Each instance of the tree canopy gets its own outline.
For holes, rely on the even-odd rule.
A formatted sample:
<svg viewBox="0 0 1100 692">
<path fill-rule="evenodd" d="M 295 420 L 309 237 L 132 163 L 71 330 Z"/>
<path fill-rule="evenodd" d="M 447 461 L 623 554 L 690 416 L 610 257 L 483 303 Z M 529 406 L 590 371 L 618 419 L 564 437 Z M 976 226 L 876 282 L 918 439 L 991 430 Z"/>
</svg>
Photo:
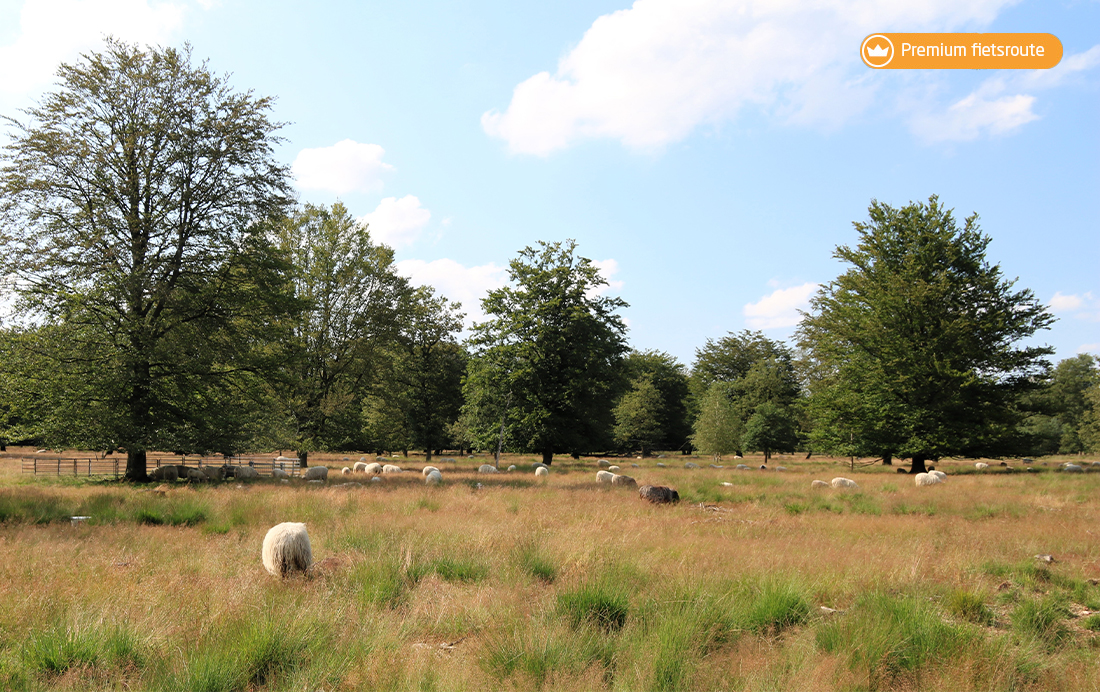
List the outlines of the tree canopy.
<svg viewBox="0 0 1100 692">
<path fill-rule="evenodd" d="M 1052 318 L 1030 290 L 1017 290 L 985 256 L 991 238 L 981 233 L 976 215 L 969 216 L 960 229 L 951 213 L 934 196 L 926 203 L 913 203 L 897 209 L 873 200 L 867 222 L 854 223 L 860 240 L 856 247 L 840 246 L 834 255 L 851 267 L 819 291 L 797 332 L 800 344 L 816 365 L 811 369 L 819 374 L 811 399 L 816 421 L 813 439 L 825 452 L 891 454 L 912 460 L 912 472 L 924 471 L 925 461 L 951 455 L 974 456 L 1010 454 L 1020 448 L 1021 394 L 1034 389 L 1048 368 L 1049 347 L 1021 346 L 1019 342 L 1051 324 Z"/>
</svg>

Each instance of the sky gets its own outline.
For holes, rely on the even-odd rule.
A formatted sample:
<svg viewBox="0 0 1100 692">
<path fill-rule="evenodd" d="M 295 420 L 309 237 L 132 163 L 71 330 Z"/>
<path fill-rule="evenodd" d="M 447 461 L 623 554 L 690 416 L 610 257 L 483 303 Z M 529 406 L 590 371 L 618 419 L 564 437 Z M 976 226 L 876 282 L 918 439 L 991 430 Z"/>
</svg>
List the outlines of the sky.
<svg viewBox="0 0 1100 692">
<path fill-rule="evenodd" d="M 631 347 L 668 352 L 689 367 L 705 341 L 748 328 L 788 341 L 813 292 L 847 269 L 832 256 L 836 247 L 859 242 L 851 223 L 865 220 L 872 199 L 898 207 L 936 195 L 961 220 L 975 212 L 991 240 L 986 257 L 1047 305 L 1058 320 L 1031 342 L 1053 346 L 1056 360 L 1087 352 L 1100 355 L 1100 0 L 663 0 L 611 1 L 291 2 L 284 0 L 0 0 L 0 115 L 14 116 L 52 88 L 57 65 L 101 48 L 106 35 L 145 45 L 192 46 L 193 55 L 239 90 L 277 98 L 272 117 L 283 123 L 277 157 L 292 168 L 300 201 L 325 205 L 340 200 L 396 253 L 399 272 L 462 303 L 468 324 L 481 319 L 480 298 L 507 282 L 507 265 L 523 247 L 572 238 L 608 280 L 607 294 L 623 297 Z M 1065 47 L 1060 65 L 1050 70 L 870 70 L 859 60 L 859 45 L 872 32 L 1052 32 Z"/>
</svg>

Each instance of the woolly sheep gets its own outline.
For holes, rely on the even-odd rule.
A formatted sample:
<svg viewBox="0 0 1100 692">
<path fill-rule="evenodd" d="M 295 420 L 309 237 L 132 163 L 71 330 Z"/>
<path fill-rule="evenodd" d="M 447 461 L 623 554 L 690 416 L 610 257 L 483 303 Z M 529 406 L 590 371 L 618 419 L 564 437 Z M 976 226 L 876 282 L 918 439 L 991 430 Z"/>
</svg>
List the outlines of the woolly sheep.
<svg viewBox="0 0 1100 692">
<path fill-rule="evenodd" d="M 193 480 L 200 481 L 207 480 L 207 476 L 203 470 L 198 468 L 189 468 L 187 472 L 187 480 Z"/>
<path fill-rule="evenodd" d="M 615 472 L 620 470 L 620 467 L 616 465 L 611 466 L 606 469 L 611 472 Z"/>
<path fill-rule="evenodd" d="M 265 536 L 262 549 L 262 559 L 265 569 L 272 575 L 284 577 L 291 572 L 299 571 L 304 572 L 308 570 L 312 563 L 311 547 L 305 523 L 285 522 L 272 527 Z"/>
<path fill-rule="evenodd" d="M 856 482 L 846 478 L 838 477 L 831 480 L 831 486 L 834 488 L 859 488 Z"/>
<path fill-rule="evenodd" d="M 259 472 L 254 468 L 250 466 L 240 466 L 235 468 L 235 478 L 240 480 L 253 479 L 258 479 L 260 476 Z"/>
<path fill-rule="evenodd" d="M 178 479 L 178 471 L 174 465 L 158 467 L 150 472 L 148 474 L 151 479 L 161 481 L 174 481 Z"/>
<path fill-rule="evenodd" d="M 661 468 L 665 468 L 666 466 L 664 463 L 660 462 L 659 461 L 656 465 L 656 466 Z"/>
<path fill-rule="evenodd" d="M 1071 463 L 1067 463 L 1062 467 L 1063 472 L 1072 473 L 1083 473 L 1084 469 L 1080 466 L 1076 464 Z"/>
<path fill-rule="evenodd" d="M 491 474 L 498 473 L 498 469 L 494 466 L 489 464 L 483 464 L 478 468 L 478 473 L 487 474 Z"/>
<path fill-rule="evenodd" d="M 674 503 L 680 500 L 677 490 L 664 486 L 653 486 L 647 485 L 639 487 L 639 496 L 643 499 L 655 504 Z"/>
<path fill-rule="evenodd" d="M 202 468 L 206 476 L 210 480 L 221 480 L 225 478 L 225 471 L 224 467 L 218 466 L 204 466 Z"/>
<path fill-rule="evenodd" d="M 541 462 L 533 462 L 532 467 L 536 469 L 540 467 L 549 468 L 548 465 L 545 464 Z"/>
<path fill-rule="evenodd" d="M 611 483 L 616 475 L 606 470 L 602 470 L 597 471 L 596 477 L 597 481 L 604 483 Z"/>
<path fill-rule="evenodd" d="M 978 462 L 974 465 L 977 470 L 982 471 L 986 470 L 989 466 L 988 463 L 982 462 Z"/>
<path fill-rule="evenodd" d="M 352 469 L 348 467 L 343 467 L 341 470 L 341 474 L 344 475 L 349 475 L 352 473 Z"/>
<path fill-rule="evenodd" d="M 734 468 L 737 470 L 750 470 L 750 467 L 744 464 L 739 464 Z"/>
<path fill-rule="evenodd" d="M 631 466 L 633 468 L 640 468 L 640 465 L 636 463 L 632 463 Z"/>
<path fill-rule="evenodd" d="M 543 477 L 548 476 L 549 472 L 547 466 L 541 466 L 536 467 L 534 472 L 536 477 Z"/>
<path fill-rule="evenodd" d="M 685 469 L 698 469 L 699 467 L 698 465 L 693 462 L 686 462 L 684 466 Z"/>
<path fill-rule="evenodd" d="M 354 464 L 352 468 L 353 472 L 360 472 L 365 473 L 367 472 L 368 464 L 363 461 L 359 461 Z"/>
<path fill-rule="evenodd" d="M 377 475 L 382 473 L 383 466 L 377 462 L 373 462 L 366 465 L 365 472 L 373 475 Z"/>
<path fill-rule="evenodd" d="M 624 475 L 616 475 L 612 478 L 611 482 L 613 486 L 637 487 L 637 481 L 632 477 Z"/>
<path fill-rule="evenodd" d="M 327 480 L 327 477 L 329 469 L 325 466 L 314 466 L 309 468 L 304 472 L 303 477 L 306 481 L 318 480 L 322 481 Z"/>
<path fill-rule="evenodd" d="M 438 469 L 434 469 L 425 475 L 425 483 L 428 485 L 436 485 L 442 483 L 442 477 L 441 473 Z"/>
<path fill-rule="evenodd" d="M 375 476 L 370 479 L 372 483 L 373 482 L 381 482 L 381 480 L 382 480 L 380 476 Z"/>
<path fill-rule="evenodd" d="M 610 462 L 604 459 L 600 459 L 597 461 L 598 467 L 603 468 L 607 468 L 611 466 Z"/>
<path fill-rule="evenodd" d="M 725 467 L 722 465 L 710 464 L 709 467 L 713 469 L 722 469 Z"/>
<path fill-rule="evenodd" d="M 813 480 L 811 484 L 811 488 L 815 489 L 822 488 L 827 488 L 831 487 L 829 483 L 821 480 Z"/>
<path fill-rule="evenodd" d="M 935 485 L 942 482 L 938 477 L 929 473 L 919 473 L 914 476 L 915 485 L 919 487 Z"/>
<path fill-rule="evenodd" d="M 289 479 L 290 475 L 285 471 L 281 469 L 273 469 L 272 474 L 272 478 L 283 479 Z"/>
<path fill-rule="evenodd" d="M 782 466 L 776 466 L 774 470 L 778 472 L 783 472 L 787 471 L 787 468 Z"/>
<path fill-rule="evenodd" d="M 398 473 L 402 473 L 402 470 L 398 465 L 387 464 L 383 465 L 381 470 L 383 474 Z"/>
<path fill-rule="evenodd" d="M 946 473 L 934 469 L 928 472 L 930 475 L 934 476 L 941 482 L 946 481 L 947 477 Z"/>
<path fill-rule="evenodd" d="M 510 472 L 512 471 L 516 471 L 517 470 L 517 466 L 515 465 L 510 465 L 507 470 Z"/>
</svg>

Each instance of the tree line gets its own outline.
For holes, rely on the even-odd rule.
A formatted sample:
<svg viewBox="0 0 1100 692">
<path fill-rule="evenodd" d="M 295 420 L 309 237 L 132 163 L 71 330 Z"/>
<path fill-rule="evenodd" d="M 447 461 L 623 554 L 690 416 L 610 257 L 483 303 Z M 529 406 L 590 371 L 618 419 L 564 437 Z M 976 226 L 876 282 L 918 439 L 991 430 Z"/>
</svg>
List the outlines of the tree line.
<svg viewBox="0 0 1100 692">
<path fill-rule="evenodd" d="M 509 284 L 482 300 L 485 317 L 463 341 L 461 306 L 398 275 L 391 251 L 342 205 L 320 206 L 295 201 L 286 168 L 273 158 L 280 124 L 271 119 L 272 99 L 235 91 L 185 50 L 143 48 L 108 39 L 105 49 L 59 69 L 58 88 L 8 123 L 13 134 L 0 161 L 0 263 L 14 315 L 0 330 L 0 441 L 126 452 L 128 479 L 145 478 L 147 450 L 231 454 L 260 449 L 295 449 L 303 463 L 316 450 L 507 450 L 552 455 L 697 449 L 709 454 L 795 452 L 910 460 L 914 471 L 940 457 L 1100 450 L 1100 379 L 1096 360 L 1086 354 L 1049 366 L 1050 348 L 1023 344 L 1054 320 L 1028 289 L 1016 289 L 985 256 L 989 241 L 972 215 L 960 225 L 935 197 L 897 209 L 872 201 L 868 221 L 855 224 L 860 243 L 835 251 L 849 269 L 819 291 L 790 345 L 748 330 L 705 342 L 689 369 L 666 353 L 630 349 L 620 299 L 601 295 L 606 282 L 571 240 L 523 248 L 509 264 Z"/>
</svg>

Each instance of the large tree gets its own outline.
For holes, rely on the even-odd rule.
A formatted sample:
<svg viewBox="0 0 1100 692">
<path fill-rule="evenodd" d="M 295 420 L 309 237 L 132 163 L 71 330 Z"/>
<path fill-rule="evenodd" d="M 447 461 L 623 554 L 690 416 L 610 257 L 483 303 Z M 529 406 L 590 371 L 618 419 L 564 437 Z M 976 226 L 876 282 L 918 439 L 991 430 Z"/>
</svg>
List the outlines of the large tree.
<svg viewBox="0 0 1100 692">
<path fill-rule="evenodd" d="M 612 396 L 617 380 L 619 364 L 626 349 L 624 323 L 615 311 L 627 306 L 623 300 L 598 294 L 605 281 L 592 261 L 576 255 L 576 243 L 571 240 L 525 248 L 510 264 L 509 274 L 512 285 L 490 292 L 481 305 L 489 319 L 474 326 L 470 343 L 472 357 L 465 386 L 465 420 L 473 438 L 483 447 L 493 446 L 500 428 L 513 447 L 541 453 L 545 463 L 551 464 L 554 452 L 579 453 L 610 442 Z"/>
<path fill-rule="evenodd" d="M 690 448 L 691 422 L 688 416 L 689 381 L 684 366 L 668 353 L 652 350 L 630 352 L 622 362 L 623 379 L 627 389 L 616 408 L 620 407 L 632 391 L 647 388 L 640 381 L 647 380 L 656 391 L 657 400 L 649 406 L 657 417 L 657 436 L 644 438 L 649 444 L 646 449 L 681 449 L 686 454 Z M 636 395 L 627 409 L 635 409 L 641 401 Z M 618 411 L 616 415 L 617 424 L 621 422 Z"/>
<path fill-rule="evenodd" d="M 925 461 L 946 456 L 996 456 L 1017 452 L 1022 442 L 1016 428 L 1024 415 L 1019 406 L 1022 394 L 1035 388 L 1049 366 L 1044 358 L 1051 349 L 1019 344 L 1053 320 L 1030 290 L 1017 290 L 985 256 L 991 238 L 981 233 L 976 215 L 968 217 L 961 228 L 934 196 L 926 203 L 911 203 L 899 209 L 873 200 L 867 222 L 854 223 L 860 239 L 857 247 L 840 246 L 833 255 L 851 267 L 819 291 L 798 330 L 798 339 L 820 375 L 812 395 L 816 439 L 831 452 L 889 454 L 912 460 L 911 472 L 925 471 Z"/>
<path fill-rule="evenodd" d="M 224 393 L 237 374 L 259 367 L 245 355 L 257 345 L 270 342 L 270 330 L 292 306 L 281 282 L 285 268 L 256 224 L 284 212 L 290 193 L 287 170 L 272 156 L 279 124 L 269 119 L 272 100 L 234 91 L 204 65 L 193 65 L 189 49 L 145 49 L 108 39 L 104 50 L 60 67 L 58 87 L 24 112 L 25 120 L 7 119 L 14 135 L 4 152 L 0 184 L 2 268 L 17 278 L 20 308 L 35 351 L 65 380 L 47 384 L 61 409 L 102 411 L 84 435 L 59 435 L 59 444 L 90 438 L 126 449 L 128 479 L 146 477 L 145 451 L 158 446 L 202 448 L 203 437 L 234 422 L 223 417 L 231 407 Z"/>
</svg>

